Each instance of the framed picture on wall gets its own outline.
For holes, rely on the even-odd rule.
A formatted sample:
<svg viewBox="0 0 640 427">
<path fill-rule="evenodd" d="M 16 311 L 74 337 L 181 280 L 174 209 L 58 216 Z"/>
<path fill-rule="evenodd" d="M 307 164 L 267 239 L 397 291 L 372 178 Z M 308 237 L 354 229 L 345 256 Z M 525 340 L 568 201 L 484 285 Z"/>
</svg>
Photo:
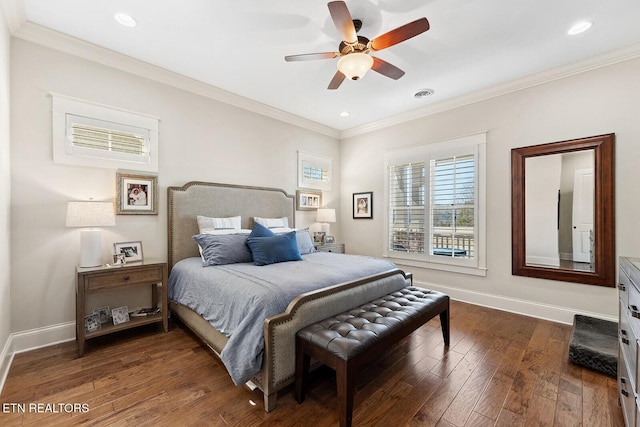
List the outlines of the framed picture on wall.
<svg viewBox="0 0 640 427">
<path fill-rule="evenodd" d="M 301 190 L 296 190 L 296 210 L 316 210 L 322 206 L 322 193 L 313 191 Z"/>
<path fill-rule="evenodd" d="M 128 214 L 141 215 L 158 215 L 157 200 L 157 176 L 153 175 L 147 175 L 131 174 L 118 171 L 116 174 L 117 186 L 117 214 L 122 215 Z"/>
<path fill-rule="evenodd" d="M 373 192 L 362 192 L 360 193 L 353 193 L 353 219 L 373 219 Z"/>
</svg>

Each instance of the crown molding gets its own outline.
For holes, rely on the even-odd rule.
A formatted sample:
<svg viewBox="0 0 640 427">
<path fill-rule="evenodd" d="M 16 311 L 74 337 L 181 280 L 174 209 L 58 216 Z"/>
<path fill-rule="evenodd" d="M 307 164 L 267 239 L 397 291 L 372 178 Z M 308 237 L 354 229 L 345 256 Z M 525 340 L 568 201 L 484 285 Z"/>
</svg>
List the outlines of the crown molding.
<svg viewBox="0 0 640 427">
<path fill-rule="evenodd" d="M 569 77 L 593 70 L 640 57 L 640 43 L 635 44 L 569 64 L 482 89 L 474 92 L 395 115 L 357 127 L 341 131 L 267 105 L 145 62 L 58 32 L 25 20 L 22 0 L 2 0 L 9 27 L 16 28 L 11 34 L 15 37 L 105 65 L 218 101 L 337 139 L 344 139 L 378 130 L 486 100 Z"/>
<path fill-rule="evenodd" d="M 507 82 L 482 89 L 468 94 L 402 113 L 361 126 L 341 131 L 340 136 L 341 140 L 428 116 L 486 100 L 569 77 L 600 68 L 635 59 L 640 57 L 640 42 L 632 45 L 566 65 L 554 68 Z"/>
<path fill-rule="evenodd" d="M 12 36 L 117 69 L 218 101 L 252 112 L 338 139 L 340 135 L 340 131 L 318 123 L 216 87 L 154 65 L 78 39 L 24 20 L 21 26 L 12 32 Z"/>
</svg>

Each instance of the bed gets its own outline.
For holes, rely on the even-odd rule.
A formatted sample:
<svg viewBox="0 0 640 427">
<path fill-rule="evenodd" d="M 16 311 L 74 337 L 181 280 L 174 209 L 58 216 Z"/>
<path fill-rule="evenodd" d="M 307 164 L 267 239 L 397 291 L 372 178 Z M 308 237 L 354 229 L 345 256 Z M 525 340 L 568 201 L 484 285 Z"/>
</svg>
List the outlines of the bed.
<svg viewBox="0 0 640 427">
<path fill-rule="evenodd" d="M 216 329 L 195 309 L 170 299 L 170 308 L 174 316 L 200 338 L 221 359 L 232 350 L 230 342 L 241 341 L 254 334 L 256 328 L 260 330 L 261 362 L 258 372 L 249 380 L 249 385 L 257 387 L 264 395 L 264 409 L 269 412 L 275 407 L 277 392 L 295 381 L 295 333 L 303 327 L 362 304 L 411 284 L 411 275 L 382 260 L 375 261 L 380 268 L 373 274 L 364 263 L 361 271 L 359 265 L 363 257 L 326 253 L 304 255 L 302 263 L 295 262 L 283 263 L 282 267 L 297 269 L 312 262 L 334 264 L 341 262 L 355 265 L 359 273 L 346 280 L 316 289 L 301 287 L 304 292 L 293 295 L 286 285 L 282 287 L 288 295 L 281 311 L 271 313 L 251 327 L 253 331 L 231 334 Z M 168 187 L 168 259 L 170 271 L 170 283 L 176 283 L 176 277 L 186 264 L 201 264 L 199 250 L 192 237 L 200 232 L 196 218 L 199 215 L 210 217 L 226 217 L 241 216 L 242 229 L 252 229 L 254 217 L 275 218 L 286 217 L 291 227 L 295 226 L 295 199 L 282 190 L 272 188 L 201 182 L 190 182 L 181 187 Z M 239 270 L 244 274 L 245 265 L 231 266 L 226 270 Z M 268 278 L 268 273 L 269 269 L 263 269 L 264 276 Z"/>
</svg>

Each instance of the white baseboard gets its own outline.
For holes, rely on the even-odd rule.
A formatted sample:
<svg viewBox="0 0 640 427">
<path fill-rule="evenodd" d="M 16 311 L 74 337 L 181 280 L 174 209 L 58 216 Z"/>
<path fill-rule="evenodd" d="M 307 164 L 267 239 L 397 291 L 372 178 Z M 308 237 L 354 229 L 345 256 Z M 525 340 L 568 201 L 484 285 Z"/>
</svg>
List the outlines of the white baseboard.
<svg viewBox="0 0 640 427">
<path fill-rule="evenodd" d="M 9 336 L 0 354 L 0 394 L 4 387 L 8 373 L 12 363 L 14 354 L 11 350 L 12 346 L 12 335 Z"/>
<path fill-rule="evenodd" d="M 53 345 L 64 342 L 75 340 L 76 336 L 76 330 L 75 321 L 24 331 L 11 334 L 5 344 L 0 357 L 0 392 L 2 391 L 12 362 L 15 354 Z"/>
<path fill-rule="evenodd" d="M 13 340 L 13 353 L 19 353 L 73 340 L 76 338 L 76 326 L 75 321 L 73 321 L 20 332 L 12 334 Z"/>
<path fill-rule="evenodd" d="M 456 288 L 431 283 L 416 281 L 414 278 L 414 285 L 417 286 L 442 292 L 450 296 L 451 299 L 472 304 L 514 313 L 551 321 L 572 325 L 573 321 L 574 315 L 579 314 L 587 316 L 611 321 L 618 322 L 617 317 L 604 315 L 600 313 L 596 313 L 581 311 L 579 312 L 570 308 L 550 305 L 485 293 Z"/>
</svg>

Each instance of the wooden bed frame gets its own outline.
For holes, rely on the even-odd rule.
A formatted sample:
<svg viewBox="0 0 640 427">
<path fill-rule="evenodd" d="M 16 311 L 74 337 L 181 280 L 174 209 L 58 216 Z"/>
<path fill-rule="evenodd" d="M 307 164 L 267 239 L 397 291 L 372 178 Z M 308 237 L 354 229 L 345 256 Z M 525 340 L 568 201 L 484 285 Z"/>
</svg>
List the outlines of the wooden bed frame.
<svg viewBox="0 0 640 427">
<path fill-rule="evenodd" d="M 411 276 L 397 269 L 303 294 L 295 298 L 283 313 L 264 319 L 265 350 L 261 372 L 251 382 L 264 393 L 264 409 L 269 412 L 275 407 L 277 392 L 295 381 L 295 334 L 301 328 L 400 289 L 411 284 Z M 202 182 L 189 182 L 182 187 L 168 187 L 168 259 L 170 271 L 177 261 L 190 257 L 199 257 L 199 251 L 191 236 L 198 234 L 197 215 L 216 217 L 242 216 L 242 228 L 249 229 L 253 227 L 253 217 L 264 217 L 273 218 L 287 216 L 291 227 L 295 226 L 295 198 L 281 189 Z M 193 332 L 219 356 L 227 341 L 227 337 L 215 329 L 199 315 L 185 306 L 170 301 L 170 308 L 174 315 Z"/>
</svg>

